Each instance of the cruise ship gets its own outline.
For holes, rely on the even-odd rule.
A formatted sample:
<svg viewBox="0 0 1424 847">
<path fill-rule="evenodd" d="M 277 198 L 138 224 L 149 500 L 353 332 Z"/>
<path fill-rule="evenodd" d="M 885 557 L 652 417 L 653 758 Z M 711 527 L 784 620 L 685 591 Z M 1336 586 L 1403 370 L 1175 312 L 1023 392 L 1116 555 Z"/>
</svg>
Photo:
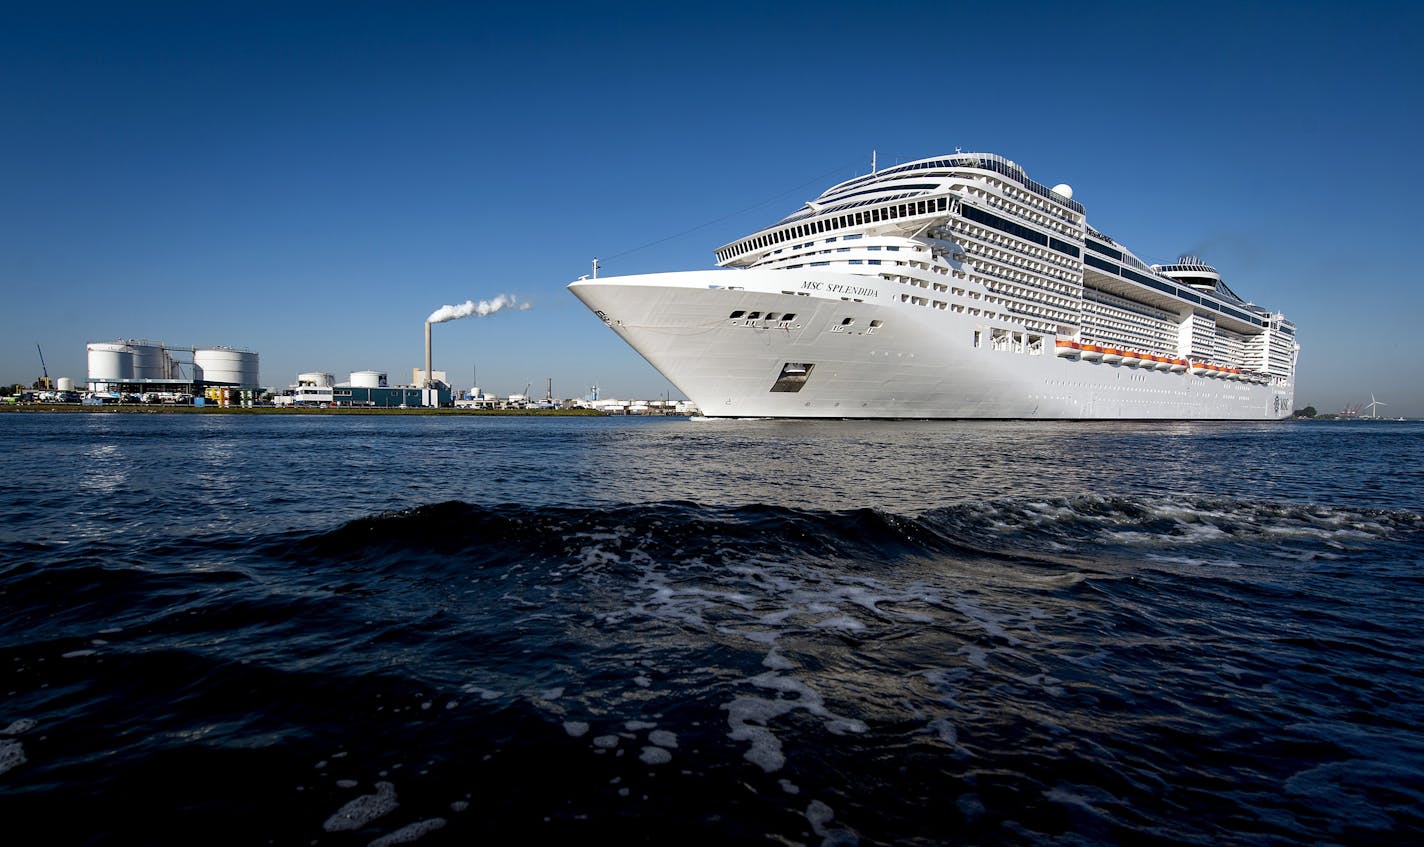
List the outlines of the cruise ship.
<svg viewBox="0 0 1424 847">
<path fill-rule="evenodd" d="M 1295 326 L 1280 313 L 1248 303 L 1232 291 L 1215 268 L 1193 257 L 1151 266 L 1086 221 L 1084 209 L 1066 183 L 1049 188 L 1029 178 L 1020 165 L 996 154 L 958 152 L 876 170 L 834 186 L 778 222 L 715 250 L 717 269 L 605 277 L 584 277 L 568 285 L 571 292 L 711 418 L 1056 419 L 1281 419 L 1291 414 L 1298 350 Z"/>
</svg>

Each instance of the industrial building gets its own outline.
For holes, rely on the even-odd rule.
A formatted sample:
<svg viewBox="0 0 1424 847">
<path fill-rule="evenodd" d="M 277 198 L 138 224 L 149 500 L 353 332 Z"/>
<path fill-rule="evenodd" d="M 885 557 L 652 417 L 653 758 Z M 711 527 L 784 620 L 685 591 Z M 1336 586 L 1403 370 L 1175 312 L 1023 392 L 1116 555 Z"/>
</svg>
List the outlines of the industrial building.
<svg viewBox="0 0 1424 847">
<path fill-rule="evenodd" d="M 447 407 L 452 404 L 450 387 L 444 383 L 444 372 L 435 372 L 434 384 L 428 389 L 417 385 L 391 386 L 385 372 L 367 370 L 351 372 L 349 382 L 335 383 L 333 374 L 321 372 L 306 372 L 298 375 L 297 382 L 281 395 L 273 398 L 275 405 L 386 408 L 403 408 L 427 406 Z"/>
<path fill-rule="evenodd" d="M 160 341 L 130 339 L 111 342 L 97 342 L 87 344 L 87 387 L 90 397 L 98 401 L 118 402 L 132 399 L 188 403 L 195 398 L 212 397 L 215 390 L 229 389 L 239 392 L 260 392 L 259 357 L 256 352 L 227 346 L 199 347 L 170 346 Z"/>
</svg>

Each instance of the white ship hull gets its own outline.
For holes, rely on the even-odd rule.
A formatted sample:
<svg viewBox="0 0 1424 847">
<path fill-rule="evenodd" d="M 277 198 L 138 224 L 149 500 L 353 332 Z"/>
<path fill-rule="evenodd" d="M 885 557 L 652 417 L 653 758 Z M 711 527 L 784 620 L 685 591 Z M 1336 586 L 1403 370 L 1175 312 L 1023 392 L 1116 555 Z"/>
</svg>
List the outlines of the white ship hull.
<svg viewBox="0 0 1424 847">
<path fill-rule="evenodd" d="M 1055 355 L 1054 338 L 1041 339 L 1037 350 L 1013 341 L 997 350 L 991 339 L 995 329 L 1026 339 L 1021 326 L 901 302 L 890 284 L 874 276 L 810 270 L 751 269 L 680 272 L 580 280 L 568 288 L 710 417 L 944 419 L 1279 419 L 1290 415 L 1293 400 L 1291 384 L 1246 382 L 1231 378 Z M 803 365 L 805 381 L 773 389 Z"/>
<path fill-rule="evenodd" d="M 1085 209 L 1065 183 L 1048 189 L 1001 155 L 959 152 L 910 162 L 838 183 L 784 218 L 716 250 L 717 265 L 737 270 L 698 271 L 580 280 L 569 289 L 710 417 L 842 418 L 1279 419 L 1291 414 L 1298 351 L 1294 323 L 1240 298 L 1213 267 L 1193 256 L 1150 266 L 1117 241 L 1086 224 Z"/>
</svg>

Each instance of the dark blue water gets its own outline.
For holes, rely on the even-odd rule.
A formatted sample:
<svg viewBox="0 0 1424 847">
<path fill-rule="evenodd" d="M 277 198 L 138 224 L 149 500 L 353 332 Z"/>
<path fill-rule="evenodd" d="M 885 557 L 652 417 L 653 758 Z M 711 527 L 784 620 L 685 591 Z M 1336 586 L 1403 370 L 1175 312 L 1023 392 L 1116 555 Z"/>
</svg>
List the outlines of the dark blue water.
<svg viewBox="0 0 1424 847">
<path fill-rule="evenodd" d="M 6 842 L 58 844 L 1006 844 L 1397 845 L 1424 840 L 1424 426 L 1400 423 L 1231 424 L 799 423 L 618 419 L 311 417 L 0 413 L 0 816 Z"/>
</svg>

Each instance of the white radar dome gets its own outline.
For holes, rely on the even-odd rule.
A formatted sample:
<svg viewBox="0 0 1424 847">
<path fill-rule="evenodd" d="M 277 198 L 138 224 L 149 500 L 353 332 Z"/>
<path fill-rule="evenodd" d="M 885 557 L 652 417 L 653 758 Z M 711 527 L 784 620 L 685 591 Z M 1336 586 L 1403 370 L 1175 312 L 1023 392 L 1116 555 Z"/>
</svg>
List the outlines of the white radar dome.
<svg viewBox="0 0 1424 847">
<path fill-rule="evenodd" d="M 1057 184 L 1051 190 L 1055 193 L 1060 195 L 1071 200 L 1073 193 L 1071 186 L 1067 184 Z"/>
</svg>

